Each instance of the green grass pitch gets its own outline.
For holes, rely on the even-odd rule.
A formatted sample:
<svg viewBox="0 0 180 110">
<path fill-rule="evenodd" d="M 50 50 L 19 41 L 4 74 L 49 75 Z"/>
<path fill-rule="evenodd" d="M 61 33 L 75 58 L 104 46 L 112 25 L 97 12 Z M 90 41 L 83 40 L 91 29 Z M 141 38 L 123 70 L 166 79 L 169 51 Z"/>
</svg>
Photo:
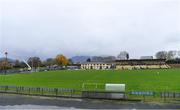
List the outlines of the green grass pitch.
<svg viewBox="0 0 180 110">
<path fill-rule="evenodd" d="M 126 84 L 126 90 L 129 91 L 133 90 L 150 91 L 154 91 L 158 92 L 163 91 L 180 92 L 180 69 L 158 69 L 156 70 L 66 70 L 54 71 L 42 72 L 23 74 L 22 74 L 0 75 L 0 85 L 24 86 L 31 87 L 39 87 L 60 88 L 71 88 L 81 90 L 82 88 L 82 84 L 85 83 L 96 83 L 100 84 L 111 83 L 121 83 Z"/>
</svg>

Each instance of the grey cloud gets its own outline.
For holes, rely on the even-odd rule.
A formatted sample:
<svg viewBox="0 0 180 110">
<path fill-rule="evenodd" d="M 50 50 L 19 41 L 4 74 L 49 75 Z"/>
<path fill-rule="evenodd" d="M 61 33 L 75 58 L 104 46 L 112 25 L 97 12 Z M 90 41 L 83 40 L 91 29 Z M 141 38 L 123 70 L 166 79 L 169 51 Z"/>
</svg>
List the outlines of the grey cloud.
<svg viewBox="0 0 180 110">
<path fill-rule="evenodd" d="M 180 24 L 179 19 L 180 15 L 179 11 L 180 3 L 176 0 L 147 0 L 147 3 L 143 0 L 126 0 L 122 1 L 116 0 L 86 0 L 88 1 L 80 0 L 42 0 L 2 0 L 0 4 L 0 26 L 1 39 L 0 50 L 1 52 L 8 51 L 13 54 L 14 53 L 20 56 L 26 56 L 37 55 L 44 58 L 48 57 L 52 57 L 59 53 L 63 53 L 70 57 L 74 55 L 117 55 L 121 50 L 125 50 L 129 51 L 132 57 L 137 58 L 142 55 L 154 55 L 155 52 L 159 50 L 173 49 L 180 47 L 179 43 L 179 36 L 175 35 L 180 32 Z M 174 42 L 173 44 L 167 42 Z"/>
<path fill-rule="evenodd" d="M 173 35 L 169 36 L 165 39 L 165 43 L 169 43 L 167 44 L 171 43 L 169 44 L 174 43 L 175 44 L 180 43 L 180 34 L 174 34 L 176 35 L 171 34 Z"/>
</svg>

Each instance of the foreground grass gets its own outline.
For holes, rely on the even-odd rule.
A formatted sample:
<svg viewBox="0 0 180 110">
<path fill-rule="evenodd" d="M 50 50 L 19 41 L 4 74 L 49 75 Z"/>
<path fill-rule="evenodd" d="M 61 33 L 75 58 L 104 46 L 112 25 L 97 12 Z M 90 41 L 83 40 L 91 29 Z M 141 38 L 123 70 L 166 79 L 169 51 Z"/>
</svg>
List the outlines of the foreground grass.
<svg viewBox="0 0 180 110">
<path fill-rule="evenodd" d="M 128 91 L 133 90 L 150 91 L 154 91 L 159 92 L 163 91 L 180 92 L 180 69 L 162 69 L 158 70 L 108 70 L 74 70 L 76 71 L 66 70 L 54 71 L 42 72 L 23 74 L 18 74 L 4 75 L 0 75 L 0 85 L 7 85 L 22 86 L 35 87 L 39 87 L 68 88 L 72 88 L 80 90 L 82 89 L 82 84 L 85 83 L 97 83 L 101 84 L 110 83 L 122 83 L 126 84 L 126 90 Z"/>
</svg>

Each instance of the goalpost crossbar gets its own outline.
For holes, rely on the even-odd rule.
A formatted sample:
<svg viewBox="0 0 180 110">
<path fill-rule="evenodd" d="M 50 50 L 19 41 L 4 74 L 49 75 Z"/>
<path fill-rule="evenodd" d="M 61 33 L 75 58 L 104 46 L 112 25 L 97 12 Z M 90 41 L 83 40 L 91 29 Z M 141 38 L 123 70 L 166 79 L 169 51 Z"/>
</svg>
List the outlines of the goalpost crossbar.
<svg viewBox="0 0 180 110">
<path fill-rule="evenodd" d="M 101 89 L 97 87 L 102 86 L 104 87 L 106 85 L 102 83 L 84 83 L 83 82 L 82 87 L 83 90 L 90 89 L 90 86 L 94 88 L 92 89 Z"/>
</svg>

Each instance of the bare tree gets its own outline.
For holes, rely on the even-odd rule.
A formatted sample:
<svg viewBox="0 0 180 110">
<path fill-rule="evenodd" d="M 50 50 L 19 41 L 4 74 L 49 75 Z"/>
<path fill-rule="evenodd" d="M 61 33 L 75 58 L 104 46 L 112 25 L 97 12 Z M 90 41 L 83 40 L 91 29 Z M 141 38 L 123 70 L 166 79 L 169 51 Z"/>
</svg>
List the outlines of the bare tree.
<svg viewBox="0 0 180 110">
<path fill-rule="evenodd" d="M 167 59 L 167 52 L 165 51 L 161 51 L 157 52 L 155 56 L 156 56 L 157 59 Z"/>
<path fill-rule="evenodd" d="M 121 51 L 119 55 L 116 57 L 120 60 L 128 60 L 129 58 L 129 53 L 125 51 Z"/>
<path fill-rule="evenodd" d="M 43 62 L 46 67 L 47 65 L 50 69 L 50 66 L 55 65 L 53 64 L 57 64 L 56 63 L 55 59 L 51 58 L 47 58 L 49 59 L 45 59 L 47 60 Z"/>
<path fill-rule="evenodd" d="M 29 66 L 30 64 L 32 68 L 34 67 L 36 71 L 37 67 L 39 67 L 41 64 L 41 59 L 38 57 L 30 57 L 27 62 L 28 62 Z"/>
<path fill-rule="evenodd" d="M 174 59 L 177 52 L 178 51 L 171 51 L 173 50 L 167 52 L 167 59 L 169 60 Z"/>
</svg>

